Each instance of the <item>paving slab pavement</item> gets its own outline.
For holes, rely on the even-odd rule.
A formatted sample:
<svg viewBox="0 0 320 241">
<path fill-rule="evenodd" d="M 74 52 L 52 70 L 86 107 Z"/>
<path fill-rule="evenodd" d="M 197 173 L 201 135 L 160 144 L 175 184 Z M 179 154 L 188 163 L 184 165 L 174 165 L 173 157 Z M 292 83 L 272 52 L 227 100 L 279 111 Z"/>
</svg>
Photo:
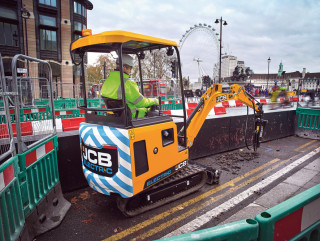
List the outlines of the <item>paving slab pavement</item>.
<svg viewBox="0 0 320 241">
<path fill-rule="evenodd" d="M 253 218 L 260 213 L 300 193 L 320 183 L 320 158 L 318 158 L 292 175 L 263 195 L 227 219 L 217 225 L 226 224 L 232 222 L 238 221 L 249 218 Z"/>
</svg>

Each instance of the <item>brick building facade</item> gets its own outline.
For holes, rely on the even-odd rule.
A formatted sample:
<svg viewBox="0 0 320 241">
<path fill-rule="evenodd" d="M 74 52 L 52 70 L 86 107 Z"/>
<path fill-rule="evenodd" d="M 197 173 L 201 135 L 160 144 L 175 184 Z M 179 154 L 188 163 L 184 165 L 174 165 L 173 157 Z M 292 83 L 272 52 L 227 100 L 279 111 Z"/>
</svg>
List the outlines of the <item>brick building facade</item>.
<svg viewBox="0 0 320 241">
<path fill-rule="evenodd" d="M 11 75 L 11 62 L 13 57 L 17 54 L 23 54 L 40 59 L 44 60 L 49 62 L 52 69 L 53 83 L 57 95 L 63 97 L 73 97 L 75 85 L 79 84 L 80 72 L 72 63 L 69 51 L 71 41 L 73 41 L 81 37 L 81 30 L 87 28 L 87 10 L 92 10 L 94 5 L 88 0 L 1 0 L 0 5 L 0 52 L 2 56 L 4 64 L 5 73 L 6 77 Z M 29 69 L 29 74 L 32 75 L 32 72 L 38 72 L 38 76 L 41 76 L 43 66 L 40 65 Z M 26 67 L 24 63 L 20 63 L 20 67 Z M 38 84 L 40 89 L 42 84 L 40 79 Z"/>
</svg>

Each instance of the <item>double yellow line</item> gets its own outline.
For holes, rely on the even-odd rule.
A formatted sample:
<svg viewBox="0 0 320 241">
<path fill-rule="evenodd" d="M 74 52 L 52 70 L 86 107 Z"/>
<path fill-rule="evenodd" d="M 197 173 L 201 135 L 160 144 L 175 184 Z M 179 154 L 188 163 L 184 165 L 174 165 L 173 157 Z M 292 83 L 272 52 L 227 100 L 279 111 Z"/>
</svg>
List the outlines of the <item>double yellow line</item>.
<svg viewBox="0 0 320 241">
<path fill-rule="evenodd" d="M 311 141 L 295 149 L 295 151 L 300 151 L 301 149 L 306 147 L 311 144 L 315 142 L 317 142 L 317 140 L 312 140 L 314 141 Z M 303 150 L 300 152 L 304 152 L 307 150 Z M 310 148 L 309 146 L 308 150 Z"/>
<path fill-rule="evenodd" d="M 169 216 L 188 207 L 191 205 L 198 203 L 196 207 L 193 208 L 188 211 L 183 213 L 164 223 L 140 235 L 135 237 L 135 240 L 143 240 L 156 234 L 157 233 L 170 227 L 176 223 L 192 215 L 215 202 L 216 202 L 236 191 L 255 181 L 264 175 L 268 174 L 268 173 L 291 160 L 296 158 L 297 155 L 289 159 L 280 161 L 281 160 L 277 158 L 272 160 L 271 161 L 227 182 L 196 197 L 185 202 L 149 219 L 127 229 L 121 232 L 103 240 L 104 241 L 116 241 L 124 238 L 159 221 L 164 219 Z M 230 188 L 228 190 L 217 196 L 211 198 L 204 202 L 199 202 L 206 198 L 226 188 Z M 248 179 L 236 186 L 235 184 L 258 172 L 260 173 Z M 316 141 L 312 141 L 294 150 L 297 151 L 315 142 Z"/>
<path fill-rule="evenodd" d="M 123 231 L 108 238 L 104 239 L 104 241 L 109 241 L 113 240 L 114 241 L 119 240 L 152 224 L 156 222 L 165 218 L 170 215 L 202 200 L 226 188 L 230 187 L 234 187 L 236 183 L 257 172 L 273 164 L 274 164 L 281 160 L 277 158 L 263 165 L 240 176 L 221 185 L 220 185 L 213 189 L 181 204 L 178 206 L 174 207 L 169 210 L 151 218 L 145 221 Z M 154 234 L 164 229 L 164 225 L 169 227 L 171 225 L 167 222 L 155 229 L 150 230 L 149 232 L 145 233 L 137 238 L 137 240 L 141 240 Z M 190 212 L 190 211 L 181 215 L 173 220 L 169 222 L 176 222 L 192 214 L 196 211 L 203 208 L 205 206 L 207 206 L 207 202 L 206 202 L 199 205 Z M 236 190 L 233 188 L 217 197 L 211 199 L 210 203 L 214 201 L 218 201 L 218 200 Z M 262 175 L 276 168 L 275 166 L 272 167 L 264 171 Z M 277 167 L 284 163 L 282 161 Z M 249 184 L 248 183 L 241 185 L 241 186 Z M 164 224 L 167 224 L 168 223 L 168 226 Z"/>
</svg>

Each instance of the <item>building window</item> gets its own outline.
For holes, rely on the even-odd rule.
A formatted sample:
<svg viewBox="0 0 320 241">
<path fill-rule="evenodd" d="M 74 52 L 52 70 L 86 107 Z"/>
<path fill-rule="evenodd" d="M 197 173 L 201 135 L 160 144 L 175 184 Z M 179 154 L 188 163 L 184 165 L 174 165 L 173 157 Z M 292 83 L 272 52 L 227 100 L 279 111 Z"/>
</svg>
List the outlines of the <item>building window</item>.
<svg viewBox="0 0 320 241">
<path fill-rule="evenodd" d="M 56 27 L 57 26 L 56 19 L 57 18 L 43 15 L 39 15 L 40 20 L 40 24 L 43 25 L 54 27 Z"/>
<path fill-rule="evenodd" d="M 75 20 L 74 25 L 74 31 L 80 31 L 81 33 L 82 29 L 86 29 L 86 25 L 79 22 L 76 22 Z"/>
<path fill-rule="evenodd" d="M 11 9 L 2 7 L 0 7 L 0 15 L 3 19 L 4 18 L 10 19 L 17 20 L 17 15 L 15 11 Z"/>
<path fill-rule="evenodd" d="M 18 35 L 18 28 L 16 24 L 12 24 L 4 22 L 0 22 L 0 45 L 4 45 L 17 47 L 19 46 Z"/>
<path fill-rule="evenodd" d="M 7 8 L 3 7 L 0 7 L 0 16 L 5 19 L 0 20 L 0 45 L 4 45 L 9 46 L 18 47 L 19 45 L 18 31 L 17 16 L 16 12 L 12 9 Z"/>
<path fill-rule="evenodd" d="M 56 51 L 57 49 L 57 40 L 56 31 L 44 29 L 40 29 L 40 44 L 41 50 L 45 50 Z"/>
<path fill-rule="evenodd" d="M 39 0 L 39 3 L 42 4 L 54 7 L 56 7 L 56 0 Z"/>
<path fill-rule="evenodd" d="M 43 50 L 56 51 L 57 49 L 57 33 L 56 28 L 57 30 L 57 21 L 55 17 L 44 15 L 39 15 L 40 31 L 40 49 Z"/>
<path fill-rule="evenodd" d="M 74 4 L 74 13 L 76 13 L 80 15 L 81 15 L 82 11 L 82 7 L 81 4 L 75 1 Z"/>
<path fill-rule="evenodd" d="M 87 11 L 85 7 L 86 6 L 82 6 L 82 16 L 87 17 L 87 12 L 85 11 Z"/>
<path fill-rule="evenodd" d="M 74 40 L 77 40 L 81 38 L 82 36 L 78 34 L 75 34 L 74 36 Z"/>
<path fill-rule="evenodd" d="M 75 20 L 74 25 L 74 30 L 77 31 L 81 31 L 82 29 L 82 24 L 80 22 L 76 22 Z"/>
<path fill-rule="evenodd" d="M 81 15 L 85 17 L 87 17 L 87 11 L 85 6 L 75 1 L 74 2 L 74 13 Z"/>
</svg>

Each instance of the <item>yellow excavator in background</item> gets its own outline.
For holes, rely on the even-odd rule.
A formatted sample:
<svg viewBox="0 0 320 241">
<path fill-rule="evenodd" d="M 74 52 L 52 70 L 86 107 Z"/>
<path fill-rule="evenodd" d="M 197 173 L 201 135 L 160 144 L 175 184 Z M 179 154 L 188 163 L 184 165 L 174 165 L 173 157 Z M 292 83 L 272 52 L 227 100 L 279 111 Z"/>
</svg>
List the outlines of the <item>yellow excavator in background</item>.
<svg viewBox="0 0 320 241">
<path fill-rule="evenodd" d="M 207 181 L 209 174 L 212 183 L 218 182 L 219 171 L 207 169 L 194 163 L 189 164 L 189 151 L 209 112 L 217 104 L 228 100 L 237 99 L 255 110 L 255 129 L 253 145 L 255 150 L 259 145 L 259 138 L 266 122 L 262 118 L 263 113 L 262 105 L 249 94 L 240 85 L 232 85 L 229 91 L 222 90 L 222 84 L 214 84 L 206 90 L 192 113 L 187 119 L 185 105 L 183 105 L 183 116 L 179 116 L 182 120 L 182 128 L 178 131 L 177 126 L 171 118 L 176 116 L 164 115 L 153 107 L 148 116 L 141 118 L 132 118 L 126 102 L 122 65 L 122 54 L 129 54 L 137 56 L 139 66 L 141 90 L 143 95 L 143 86 L 141 66 L 141 60 L 145 57 L 144 52 L 162 49 L 166 49 L 167 55 L 172 56 L 175 51 L 178 67 L 178 78 L 183 103 L 185 103 L 183 92 L 183 85 L 179 52 L 176 42 L 144 35 L 123 31 L 110 31 L 94 35 L 90 35 L 77 40 L 71 44 L 70 51 L 74 63 L 81 66 L 82 73 L 81 80 L 82 86 L 86 86 L 84 57 L 87 52 L 98 52 L 109 53 L 114 51 L 118 55 L 121 80 L 121 106 L 117 108 L 88 108 L 85 88 L 83 88 L 84 106 L 78 107 L 85 111 L 85 122 L 79 125 L 83 172 L 91 188 L 101 193 L 111 196 L 117 196 L 118 208 L 127 216 L 134 216 L 151 209 L 161 206 L 191 193 L 201 188 Z"/>
</svg>

